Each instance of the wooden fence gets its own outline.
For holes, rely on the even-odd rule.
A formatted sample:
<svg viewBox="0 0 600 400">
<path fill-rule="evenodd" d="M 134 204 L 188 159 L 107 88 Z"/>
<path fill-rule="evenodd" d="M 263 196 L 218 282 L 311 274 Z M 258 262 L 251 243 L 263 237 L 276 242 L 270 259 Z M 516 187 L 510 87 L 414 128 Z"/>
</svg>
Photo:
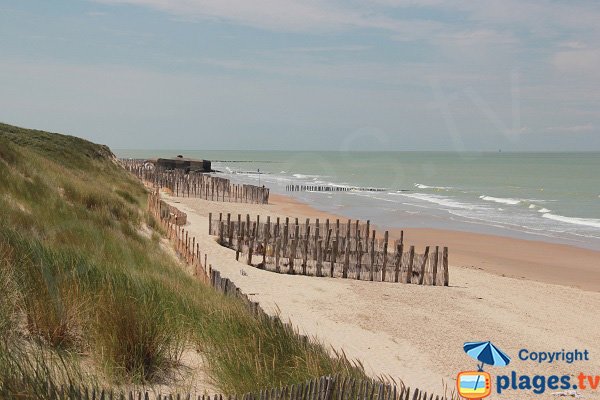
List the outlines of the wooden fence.
<svg viewBox="0 0 600 400">
<path fill-rule="evenodd" d="M 247 256 L 247 264 L 280 273 L 336 277 L 375 281 L 394 282 L 449 286 L 448 259 L 448 248 L 437 246 L 433 247 L 427 246 L 422 254 L 416 252 L 414 245 L 405 249 L 402 232 L 401 238 L 390 243 L 387 230 L 381 238 L 377 238 L 376 231 L 370 229 L 370 222 L 350 221 L 341 226 L 339 219 L 332 223 L 327 219 L 322 225 L 318 219 L 313 224 L 308 218 L 304 224 L 300 224 L 297 217 L 292 224 L 288 217 L 283 224 L 278 217 L 274 223 L 268 216 L 265 222 L 261 222 L 259 215 L 254 222 L 246 215 L 244 221 L 239 213 L 236 220 L 231 218 L 231 214 L 215 216 L 209 214 L 209 234 L 219 237 L 219 244 L 236 250 L 236 260 L 242 254 Z"/>
<path fill-rule="evenodd" d="M 373 192 L 384 192 L 389 190 L 384 188 L 362 187 L 336 186 L 329 186 L 307 185 L 299 185 L 295 184 L 293 185 L 286 185 L 286 191 L 297 192 L 302 192 L 306 191 L 315 192 L 346 192 L 350 191 Z"/>
<path fill-rule="evenodd" d="M 93 388 L 66 388 L 49 387 L 49 398 L 55 399 L 86 400 L 123 400 L 144 399 L 171 400 L 175 399 L 222 400 L 435 400 L 446 400 L 446 397 L 426 393 L 417 389 L 412 390 L 404 385 L 398 386 L 371 379 L 354 379 L 336 376 L 325 376 L 301 383 L 283 387 L 267 389 L 244 394 L 240 396 L 176 394 L 163 394 L 146 391 L 115 392 L 111 390 L 104 390 Z M 204 254 L 203 262 L 198 243 L 185 229 L 179 226 L 161 210 L 160 193 L 156 191 L 148 196 L 148 209 L 157 218 L 181 259 L 193 267 L 196 275 L 201 281 L 227 296 L 235 297 L 241 300 L 255 317 L 273 324 L 278 324 L 299 336 L 304 341 L 310 340 L 307 336 L 299 334 L 290 323 L 284 323 L 277 315 L 273 316 L 266 313 L 259 303 L 252 300 L 235 285 L 230 279 L 222 277 L 220 271 L 207 264 L 207 255 Z M 175 207 L 168 209 L 178 215 L 185 214 Z"/>
<path fill-rule="evenodd" d="M 184 226 L 187 222 L 187 214 L 181 211 L 175 207 L 169 204 L 162 200 L 159 200 L 159 203 L 155 207 L 157 208 L 154 211 L 161 220 L 166 220 L 176 225 Z"/>
<path fill-rule="evenodd" d="M 206 267 L 207 263 L 207 255 L 202 256 L 201 249 L 195 238 L 191 236 L 187 230 L 180 225 L 186 224 L 179 218 L 187 219 L 187 215 L 175 207 L 167 204 L 161 200 L 158 191 L 148 195 L 148 208 L 151 213 L 159 222 L 164 231 L 166 236 L 173 244 L 174 250 L 179 257 L 193 268 L 194 274 L 200 280 L 205 283 L 209 281 Z"/>
<path fill-rule="evenodd" d="M 186 173 L 181 170 L 167 170 L 150 165 L 139 160 L 120 160 L 125 168 L 143 181 L 151 183 L 156 188 L 167 188 L 174 196 L 189 197 L 195 197 L 213 201 L 268 204 L 270 192 L 268 188 L 244 184 L 234 184 L 228 179 L 203 173 Z"/>
<path fill-rule="evenodd" d="M 304 382 L 281 387 L 266 389 L 248 393 L 239 396 L 217 394 L 213 395 L 184 393 L 172 393 L 164 394 L 154 391 L 142 390 L 116 391 L 112 389 L 103 389 L 95 387 L 63 386 L 48 385 L 44 398 L 56 400 L 176 400 L 196 400 L 446 400 L 448 397 L 431 394 L 417 389 L 412 390 L 402 385 L 399 386 L 368 379 L 357 379 L 338 376 L 324 376 Z M 11 395 L 0 390 L 0 394 Z"/>
</svg>

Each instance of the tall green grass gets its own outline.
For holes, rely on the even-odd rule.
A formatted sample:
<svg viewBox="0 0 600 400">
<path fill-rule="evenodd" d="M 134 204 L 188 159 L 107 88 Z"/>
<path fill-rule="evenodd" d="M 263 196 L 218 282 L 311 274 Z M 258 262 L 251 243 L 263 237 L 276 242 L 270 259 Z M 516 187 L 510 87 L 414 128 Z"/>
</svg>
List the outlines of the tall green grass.
<svg viewBox="0 0 600 400">
<path fill-rule="evenodd" d="M 196 350 L 203 356 L 212 384 L 225 393 L 239 393 L 304 381 L 315 376 L 337 373 L 362 377 L 362 369 L 313 341 L 304 341 L 283 325 L 256 319 L 239 300 L 226 297 L 201 284 L 182 270 L 158 244 L 160 230 L 156 221 L 145 212 L 146 193 L 142 185 L 117 165 L 109 149 L 74 137 L 27 130 L 0 124 L 0 288 L 4 295 L 0 300 L 0 333 L 6 342 L 0 347 L 0 392 L 12 388 L 35 394 L 40 377 L 52 369 L 54 382 L 82 380 L 81 374 L 69 373 L 80 369 L 81 362 L 94 380 L 116 385 L 165 383 L 179 367 L 183 351 Z M 141 233 L 144 224 L 155 230 L 151 238 Z M 14 383 L 18 374 L 28 383 L 19 389 Z"/>
</svg>

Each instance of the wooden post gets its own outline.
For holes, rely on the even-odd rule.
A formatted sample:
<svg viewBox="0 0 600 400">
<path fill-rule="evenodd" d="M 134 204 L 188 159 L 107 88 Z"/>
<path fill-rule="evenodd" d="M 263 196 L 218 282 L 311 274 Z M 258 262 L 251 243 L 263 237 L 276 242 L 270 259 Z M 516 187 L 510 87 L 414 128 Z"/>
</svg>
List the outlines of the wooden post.
<svg viewBox="0 0 600 400">
<path fill-rule="evenodd" d="M 356 256 L 357 259 L 356 264 L 356 279 L 359 280 L 361 279 L 362 259 L 362 241 L 361 241 L 357 239 L 357 243 Z"/>
<path fill-rule="evenodd" d="M 334 271 L 336 263 L 337 257 L 337 251 L 338 243 L 336 239 L 335 238 L 332 244 L 332 250 L 330 262 L 330 277 L 334 277 Z"/>
<path fill-rule="evenodd" d="M 275 270 L 278 274 L 280 271 L 280 259 L 281 241 L 281 237 L 277 235 L 275 243 Z"/>
<path fill-rule="evenodd" d="M 232 239 L 231 220 L 231 214 L 229 213 L 227 213 L 227 226 L 228 232 L 227 236 L 228 240 L 228 247 L 231 247 L 232 243 Z"/>
<path fill-rule="evenodd" d="M 283 252 L 282 254 L 285 258 L 287 253 L 288 255 L 288 248 L 289 228 L 289 219 L 290 218 L 286 217 L 284 228 L 284 230 L 282 240 L 282 245 Z"/>
<path fill-rule="evenodd" d="M 219 230 L 219 244 L 222 245 L 224 244 L 224 222 L 222 221 L 220 221 Z"/>
<path fill-rule="evenodd" d="M 385 282 L 386 275 L 387 259 L 388 241 L 389 235 L 388 231 L 385 231 L 384 236 L 383 252 L 382 271 L 382 277 L 380 281 Z"/>
<path fill-rule="evenodd" d="M 263 256 L 263 265 L 265 269 L 266 267 L 266 260 L 267 248 L 269 244 L 270 234 L 270 216 L 267 216 L 267 220 L 264 229 L 264 236 L 263 240 L 264 240 L 263 245 L 264 249 Z"/>
<path fill-rule="evenodd" d="M 321 278 L 322 274 L 322 270 L 323 254 L 323 250 L 322 248 L 323 244 L 322 240 L 318 240 L 317 245 L 316 252 L 317 250 L 317 255 L 316 276 Z"/>
<path fill-rule="evenodd" d="M 344 250 L 344 259 L 343 274 L 343 278 L 347 278 L 348 276 L 349 263 L 350 255 L 350 238 L 351 222 L 349 219 L 347 223 L 346 236 Z"/>
<path fill-rule="evenodd" d="M 352 220 L 348 219 L 347 224 L 347 230 L 346 237 L 348 240 L 351 236 L 351 221 Z"/>
<path fill-rule="evenodd" d="M 248 255 L 248 259 L 247 263 L 248 265 L 252 265 L 252 259 L 254 248 L 254 242 L 256 235 L 256 223 L 253 224 L 252 234 L 250 237 Z"/>
<path fill-rule="evenodd" d="M 413 264 L 414 262 L 415 249 L 414 246 L 410 246 L 409 259 L 409 263 L 407 271 L 406 283 L 412 283 Z"/>
<path fill-rule="evenodd" d="M 212 232 L 212 213 L 213 212 L 209 213 L 209 235 L 210 235 L 214 234 Z"/>
<path fill-rule="evenodd" d="M 432 280 L 432 285 L 436 286 L 437 274 L 438 268 L 439 250 L 439 246 L 436 246 L 434 257 L 434 262 Z"/>
<path fill-rule="evenodd" d="M 249 237 L 250 237 L 250 231 L 251 227 L 250 222 L 250 217 L 248 213 L 246 216 L 246 236 Z"/>
<path fill-rule="evenodd" d="M 257 242 L 259 242 L 260 234 L 260 215 L 257 215 L 256 220 L 256 238 L 255 238 Z"/>
<path fill-rule="evenodd" d="M 369 277 L 372 282 L 374 279 L 375 259 L 375 233 L 376 233 L 373 229 L 371 239 L 370 260 L 370 275 Z"/>
<path fill-rule="evenodd" d="M 236 252 L 236 261 L 239 261 L 239 256 L 241 251 L 242 243 L 241 237 L 239 231 L 238 231 L 237 235 Z"/>
<path fill-rule="evenodd" d="M 395 266 L 395 271 L 394 282 L 399 282 L 400 274 L 402 268 L 403 248 L 403 244 L 399 244 L 398 246 L 397 244 L 397 256 Z"/>
<path fill-rule="evenodd" d="M 302 274 L 305 275 L 307 274 L 307 270 L 308 250 L 310 234 L 310 226 L 308 218 L 307 220 L 306 230 L 305 233 L 305 237 L 303 245 L 303 253 L 302 270 Z"/>
<path fill-rule="evenodd" d="M 192 239 L 192 247 L 191 258 L 191 262 L 193 263 L 195 259 L 195 255 L 194 251 L 196 247 L 196 242 L 195 235 Z"/>
<path fill-rule="evenodd" d="M 423 260 L 421 267 L 421 275 L 419 280 L 419 284 L 422 285 L 424 284 L 424 279 L 426 266 L 428 258 L 429 252 L 429 246 L 427 246 L 425 252 Z"/>
<path fill-rule="evenodd" d="M 320 227 L 319 220 L 318 217 L 316 220 L 315 227 L 314 246 L 316 252 L 318 241 L 320 238 Z"/>
<path fill-rule="evenodd" d="M 245 226 L 246 228 L 245 222 L 242 222 L 241 224 L 240 231 L 240 235 L 241 239 L 242 247 L 241 251 L 243 252 L 243 247 L 246 243 L 246 231 Z"/>
<path fill-rule="evenodd" d="M 298 241 L 299 235 L 299 225 L 296 224 L 295 227 L 294 237 L 292 240 L 291 246 L 291 250 L 289 256 L 289 265 L 288 272 L 289 274 L 293 274 L 295 273 L 294 268 L 294 262 L 297 250 Z"/>
<path fill-rule="evenodd" d="M 444 286 L 449 286 L 449 280 L 448 261 L 448 247 L 444 247 L 443 250 L 443 260 L 444 280 Z"/>
<path fill-rule="evenodd" d="M 324 260 L 326 260 L 326 256 L 328 252 L 329 246 L 331 240 L 332 234 L 332 230 L 330 229 L 329 228 L 326 232 L 326 236 L 324 248 Z"/>
</svg>

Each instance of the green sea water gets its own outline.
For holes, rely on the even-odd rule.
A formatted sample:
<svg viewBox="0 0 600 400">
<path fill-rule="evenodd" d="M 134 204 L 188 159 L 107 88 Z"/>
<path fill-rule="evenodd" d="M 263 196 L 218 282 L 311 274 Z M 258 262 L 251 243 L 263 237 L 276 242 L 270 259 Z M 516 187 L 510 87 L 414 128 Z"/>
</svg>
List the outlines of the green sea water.
<svg viewBox="0 0 600 400">
<path fill-rule="evenodd" d="M 290 194 L 321 209 L 371 221 L 391 227 L 431 227 L 490 233 L 529 239 L 566 243 L 600 250 L 600 153 L 505 153 L 407 152 L 295 152 L 273 151 L 199 151 L 182 150 L 160 151 L 123 150 L 117 152 L 119 156 L 141 158 L 182 154 L 186 156 L 213 160 L 213 168 L 235 180 L 264 184 L 276 192 L 286 193 L 286 185 L 303 185 L 369 187 L 386 189 L 380 192 L 353 191 L 340 193 L 322 192 L 291 192 Z"/>
</svg>

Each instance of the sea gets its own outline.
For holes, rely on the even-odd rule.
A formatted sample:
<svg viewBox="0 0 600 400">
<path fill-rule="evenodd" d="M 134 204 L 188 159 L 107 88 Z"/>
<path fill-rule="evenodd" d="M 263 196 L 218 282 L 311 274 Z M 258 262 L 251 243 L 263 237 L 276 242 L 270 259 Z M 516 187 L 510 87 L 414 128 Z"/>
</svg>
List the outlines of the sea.
<svg viewBox="0 0 600 400">
<path fill-rule="evenodd" d="M 393 228 L 435 228 L 456 230 L 567 244 L 600 251 L 600 152 L 566 153 L 448 152 L 318 152 L 265 151 L 117 150 L 118 157 L 131 158 L 172 157 L 179 154 L 193 158 L 210 159 L 218 173 L 235 181 L 268 186 L 273 193 L 289 195 L 318 209 L 361 220 L 370 220 L 373 224 Z M 288 185 L 297 185 L 347 188 L 342 192 L 320 191 L 287 192 Z"/>
</svg>

